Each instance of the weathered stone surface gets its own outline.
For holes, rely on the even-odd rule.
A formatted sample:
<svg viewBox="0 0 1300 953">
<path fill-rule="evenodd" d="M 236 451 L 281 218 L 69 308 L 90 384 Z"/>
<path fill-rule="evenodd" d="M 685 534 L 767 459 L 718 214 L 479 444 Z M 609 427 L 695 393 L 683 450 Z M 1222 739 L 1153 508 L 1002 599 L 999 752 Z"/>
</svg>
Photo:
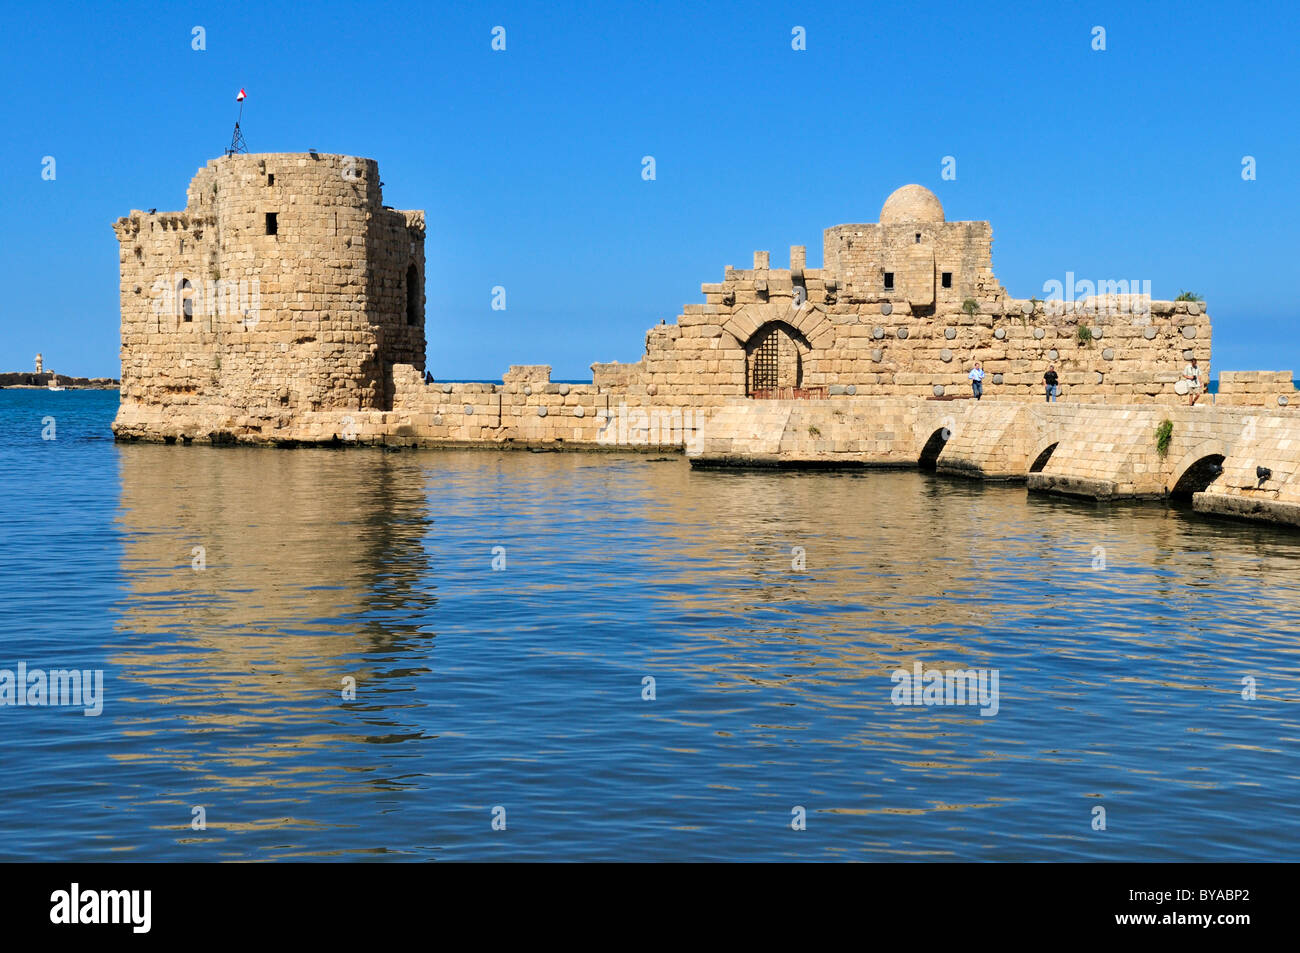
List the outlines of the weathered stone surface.
<svg viewBox="0 0 1300 953">
<path fill-rule="evenodd" d="M 989 222 L 948 222 L 934 193 L 909 187 L 879 223 L 834 225 L 823 234 L 823 268 L 809 269 L 800 246 L 792 246 L 790 270 L 770 268 L 770 255 L 758 253 L 752 270 L 725 268 L 722 281 L 702 284 L 703 303 L 687 304 L 677 318 L 649 328 L 641 360 L 592 364 L 592 384 L 552 384 L 548 365 L 512 365 L 499 383 L 424 382 L 424 218 L 384 207 L 376 163 L 344 156 L 278 154 L 214 159 L 192 181 L 185 212 L 151 215 L 135 212 L 117 222 L 121 268 L 123 399 L 114 430 L 121 439 L 175 439 L 279 444 L 342 441 L 368 445 L 384 443 L 603 446 L 615 430 L 614 445 L 634 444 L 666 418 L 680 420 L 645 443 L 682 447 L 697 422 L 760 394 L 759 404 L 790 394 L 861 401 L 968 397 L 967 371 L 983 360 L 994 389 L 983 402 L 1042 401 L 1042 374 L 1049 361 L 1058 361 L 1066 400 L 1099 404 L 1175 404 L 1183 367 L 1193 354 L 1208 379 L 1211 329 L 1208 317 L 1182 303 L 1141 301 L 1138 310 L 1109 313 L 1125 296 L 1100 295 L 1054 311 L 1008 295 L 993 273 Z M 1285 385 L 1225 387 L 1219 400 L 1277 407 Z M 1112 348 L 1075 347 L 1076 328 L 1106 324 L 1116 339 Z M 240 299 L 237 282 L 257 279 L 260 297 Z M 180 303 L 154 300 L 181 283 Z M 216 281 L 236 281 L 233 295 Z"/>
</svg>

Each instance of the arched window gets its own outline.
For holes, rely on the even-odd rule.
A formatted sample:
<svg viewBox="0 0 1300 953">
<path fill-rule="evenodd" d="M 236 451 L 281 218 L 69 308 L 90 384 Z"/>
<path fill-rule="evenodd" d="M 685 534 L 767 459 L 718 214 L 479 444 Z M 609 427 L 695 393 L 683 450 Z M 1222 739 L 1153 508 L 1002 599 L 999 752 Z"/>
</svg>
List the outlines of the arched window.
<svg viewBox="0 0 1300 953">
<path fill-rule="evenodd" d="M 192 287 L 191 282 L 187 279 L 182 278 L 177 286 L 177 295 L 184 322 L 190 322 L 193 320 L 194 308 L 194 298 L 186 293 L 192 291 Z"/>
<path fill-rule="evenodd" d="M 419 286 L 419 274 L 416 266 L 413 262 L 408 268 L 406 275 L 406 317 L 408 326 L 414 326 L 418 324 L 420 313 L 420 304 L 421 290 Z"/>
</svg>

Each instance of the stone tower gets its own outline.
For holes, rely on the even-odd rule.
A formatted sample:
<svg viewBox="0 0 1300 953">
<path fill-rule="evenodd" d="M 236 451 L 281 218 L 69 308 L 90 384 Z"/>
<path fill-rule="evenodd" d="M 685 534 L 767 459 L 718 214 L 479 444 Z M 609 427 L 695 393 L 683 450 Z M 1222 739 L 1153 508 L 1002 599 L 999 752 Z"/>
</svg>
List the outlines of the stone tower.
<svg viewBox="0 0 1300 953">
<path fill-rule="evenodd" d="M 39 375 L 43 373 L 43 357 L 41 353 L 37 353 L 35 357 L 35 374 Z"/>
<path fill-rule="evenodd" d="M 846 295 L 852 299 L 908 304 L 913 315 L 923 316 L 946 310 L 957 311 L 966 298 L 1005 294 L 993 275 L 991 258 L 992 230 L 988 221 L 947 222 L 941 201 L 929 189 L 913 184 L 896 189 L 885 201 L 877 224 L 840 225 L 826 230 L 824 237 L 824 260 L 827 271 L 843 279 Z"/>
<path fill-rule="evenodd" d="M 394 210 L 384 205 L 377 165 L 373 160 L 338 155 L 289 153 L 227 156 L 210 161 L 192 179 L 184 212 L 134 212 L 113 224 L 120 244 L 122 346 L 121 405 L 113 430 L 121 438 L 161 432 L 225 440 L 273 432 L 309 411 L 386 410 L 393 400 L 392 366 L 401 362 L 423 370 L 425 358 L 424 213 Z"/>
</svg>

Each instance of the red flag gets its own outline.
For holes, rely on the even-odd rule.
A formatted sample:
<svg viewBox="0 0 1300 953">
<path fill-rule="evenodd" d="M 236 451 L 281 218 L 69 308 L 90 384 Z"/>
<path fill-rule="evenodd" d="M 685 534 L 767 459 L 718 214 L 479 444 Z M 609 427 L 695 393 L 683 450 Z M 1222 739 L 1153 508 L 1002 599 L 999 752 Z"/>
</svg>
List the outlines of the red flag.
<svg viewBox="0 0 1300 953">
<path fill-rule="evenodd" d="M 242 87 L 236 97 L 236 102 L 241 102 L 245 100 L 246 96 L 245 90 Z"/>
</svg>

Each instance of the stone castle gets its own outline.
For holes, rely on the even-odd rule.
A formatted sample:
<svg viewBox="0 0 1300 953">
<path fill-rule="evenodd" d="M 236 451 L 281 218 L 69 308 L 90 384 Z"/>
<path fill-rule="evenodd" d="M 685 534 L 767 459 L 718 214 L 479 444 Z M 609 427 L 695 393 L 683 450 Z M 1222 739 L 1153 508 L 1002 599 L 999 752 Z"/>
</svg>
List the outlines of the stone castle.
<svg viewBox="0 0 1300 953">
<path fill-rule="evenodd" d="M 202 438 L 271 440 L 304 412 L 343 409 L 385 410 L 394 403 L 392 369 L 399 365 L 422 368 L 425 360 L 424 305 L 424 227 L 422 213 L 396 211 L 383 206 L 377 166 L 373 161 L 325 155 L 233 155 L 209 162 L 190 183 L 186 210 L 174 213 L 134 212 L 113 225 L 121 247 L 122 405 L 114 430 L 121 435 L 155 436 L 163 431 Z"/>
<path fill-rule="evenodd" d="M 1118 282 L 1059 300 L 1011 298 L 993 275 L 991 224 L 947 221 L 938 197 L 920 185 L 906 185 L 887 197 L 877 223 L 836 225 L 823 233 L 823 268 L 807 268 L 805 247 L 792 246 L 788 268 L 772 268 L 768 251 L 755 252 L 752 269 L 725 268 L 722 281 L 702 284 L 703 302 L 650 329 L 638 363 L 593 363 L 591 384 L 554 384 L 545 365 L 512 365 L 500 384 L 425 382 L 424 214 L 385 207 L 374 160 L 314 153 L 227 156 L 210 161 L 191 182 L 184 212 L 133 212 L 113 225 L 121 245 L 122 403 L 113 427 L 117 438 L 199 443 L 686 447 L 694 463 L 775 462 L 897 465 L 935 455 L 938 467 L 982 475 L 1036 476 L 1045 487 L 1095 495 L 1162 495 L 1183 479 L 1134 458 L 1123 473 L 1052 474 L 1068 463 L 1072 424 L 1119 414 L 1133 427 L 1187 402 L 1183 368 L 1194 356 L 1208 381 L 1211 338 L 1210 317 L 1198 301 L 1155 301 Z M 1253 405 L 1278 415 L 1294 394 L 1289 374 L 1222 374 L 1217 405 Z M 1050 364 L 1059 371 L 1063 402 L 1044 406 L 1042 375 Z M 986 372 L 984 401 L 969 400 L 968 372 L 977 360 Z M 961 459 L 962 434 L 972 442 L 969 459 Z"/>
</svg>

